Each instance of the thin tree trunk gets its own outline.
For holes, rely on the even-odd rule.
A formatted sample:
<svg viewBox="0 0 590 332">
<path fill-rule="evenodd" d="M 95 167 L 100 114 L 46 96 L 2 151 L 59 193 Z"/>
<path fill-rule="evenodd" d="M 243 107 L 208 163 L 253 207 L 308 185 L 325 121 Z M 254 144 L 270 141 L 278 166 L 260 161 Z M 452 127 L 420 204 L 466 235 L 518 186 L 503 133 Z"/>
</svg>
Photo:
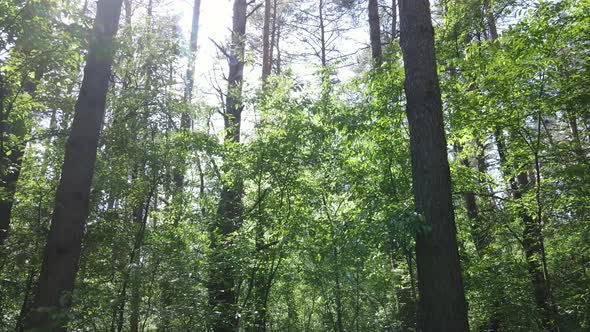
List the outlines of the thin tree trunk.
<svg viewBox="0 0 590 332">
<path fill-rule="evenodd" d="M 544 255 L 544 244 L 540 219 L 539 215 L 537 220 L 529 213 L 525 210 L 521 209 L 519 216 L 523 225 L 523 235 L 522 244 L 526 259 L 528 271 L 530 276 L 533 287 L 534 298 L 545 329 L 548 331 L 558 331 L 555 324 L 556 314 L 551 298 L 551 292 L 548 279 L 547 279 Z M 529 180 L 528 172 L 522 171 L 516 177 L 512 176 L 508 178 L 513 197 L 515 201 L 521 200 L 525 192 L 530 189 L 531 184 Z M 504 174 L 509 174 L 511 168 L 508 164 L 507 155 L 507 149 L 504 135 L 498 130 L 496 130 L 496 142 L 500 158 L 500 162 L 503 168 Z"/>
<path fill-rule="evenodd" d="M 431 20 L 430 5 L 428 0 L 400 0 L 401 40 L 406 76 L 405 85 L 407 104 L 407 115 L 409 123 L 414 195 L 416 211 L 425 219 L 424 227 L 416 234 L 416 254 L 417 258 L 419 299 L 418 329 L 425 332 L 436 331 L 469 331 L 466 305 L 459 259 L 452 201 L 451 183 L 443 121 L 441 96 L 436 67 L 436 59 L 434 49 L 434 31 Z"/>
<path fill-rule="evenodd" d="M 186 74 L 183 99 L 186 104 L 190 105 L 193 97 L 195 69 L 195 65 L 197 54 L 200 16 L 201 0 L 194 0 L 193 7 L 193 12 L 189 45 L 189 51 L 188 62 L 186 70 Z M 173 199 L 178 206 L 184 206 L 185 193 L 184 195 L 186 166 L 186 158 L 182 155 L 178 167 L 174 170 L 173 177 L 175 189 Z M 162 290 L 162 308 L 165 312 L 174 303 L 170 281 L 164 278 L 160 286 Z M 187 132 L 191 130 L 192 124 L 192 120 L 189 113 L 185 112 L 181 116 L 181 130 Z M 169 315 L 164 314 L 159 326 L 159 330 L 168 331 L 170 322 Z M 174 218 L 174 226 L 177 226 L 183 215 L 179 215 Z"/>
<path fill-rule="evenodd" d="M 276 59 L 275 70 L 276 74 L 280 74 L 282 71 L 282 62 L 281 43 L 280 45 L 281 37 L 282 25 L 278 24 L 277 23 L 276 34 Z"/>
<path fill-rule="evenodd" d="M 404 332 L 415 331 L 416 329 L 416 302 L 415 281 L 412 252 L 410 249 L 406 249 L 404 254 L 408 268 L 409 283 L 405 283 L 400 286 L 402 286 L 398 291 L 398 299 L 400 303 L 399 313 L 400 315 L 400 331 Z"/>
<path fill-rule="evenodd" d="M 267 257 L 266 250 L 269 246 L 264 242 L 264 233 L 265 227 L 262 212 L 262 194 L 261 179 L 258 179 L 257 196 L 258 213 L 255 228 L 255 256 L 258 261 L 258 268 L 253 274 L 252 278 L 254 278 L 252 285 L 254 289 L 254 312 L 253 323 L 251 329 L 252 332 L 266 332 L 266 326 L 267 310 L 266 305 L 266 295 L 269 291 L 267 287 L 270 287 L 270 283 L 267 283 L 267 278 L 270 278 L 267 266 Z"/>
<path fill-rule="evenodd" d="M 463 197 L 471 231 L 471 236 L 476 249 L 477 254 L 483 258 L 484 250 L 488 243 L 488 239 L 489 235 L 486 229 L 486 226 L 480 217 L 476 196 L 476 194 L 472 189 L 463 194 Z M 485 165 L 482 165 L 483 161 L 483 152 L 480 152 L 477 158 L 478 165 L 477 170 L 481 173 L 485 172 Z M 466 157 L 461 160 L 462 165 L 467 168 L 472 168 L 468 157 Z M 456 152 L 461 152 L 463 147 L 457 144 L 456 148 Z"/>
<path fill-rule="evenodd" d="M 344 332 L 343 312 L 342 295 L 342 286 L 340 268 L 340 262 L 338 249 L 334 243 L 334 249 L 333 250 L 335 261 L 335 269 L 334 273 L 335 279 L 335 295 L 336 317 L 336 332 Z M 334 236 L 331 237 L 334 242 Z"/>
<path fill-rule="evenodd" d="M 391 28 L 392 40 L 394 40 L 396 39 L 398 34 L 397 25 L 397 9 L 398 5 L 397 4 L 397 0 L 392 0 L 392 24 Z"/>
<path fill-rule="evenodd" d="M 130 311 L 129 321 L 130 323 L 130 332 L 139 332 L 141 297 L 141 255 L 142 247 L 145 236 L 145 231 L 147 224 L 147 213 L 151 199 L 148 199 L 145 206 L 145 217 L 141 208 L 136 213 L 136 218 L 135 222 L 138 226 L 140 230 L 138 240 L 135 245 L 133 258 L 131 262 L 131 267 L 132 269 L 130 277 L 131 288 Z"/>
<path fill-rule="evenodd" d="M 194 0 L 192 21 L 191 30 L 189 49 L 189 56 L 187 68 L 186 73 L 186 82 L 184 94 L 184 101 L 191 104 L 193 93 L 194 83 L 195 65 L 197 52 L 200 14 L 201 0 Z M 184 128 L 190 128 L 190 120 L 184 119 L 182 124 Z"/>
<path fill-rule="evenodd" d="M 26 143 L 22 142 L 17 142 L 13 145 L 8 146 L 3 138 L 13 134 L 19 141 L 23 141 L 29 130 L 26 124 L 26 119 L 20 117 L 12 124 L 7 123 L 1 119 L 3 129 L 0 133 L 2 136 L 3 143 L 0 149 L 0 247 L 4 244 L 9 235 L 10 229 L 11 219 L 18 179 L 19 179 L 26 147 Z M 43 76 L 44 69 L 40 67 L 35 70 L 35 75 L 34 80 L 30 80 L 28 72 L 23 73 L 24 79 L 22 90 L 34 99 L 38 84 Z"/>
<path fill-rule="evenodd" d="M 133 271 L 126 271 L 123 275 L 123 281 L 119 297 L 118 306 L 116 310 L 117 322 L 117 332 L 123 331 L 125 309 L 127 298 L 127 289 L 131 283 L 131 302 L 130 329 L 132 331 L 139 326 L 140 284 L 139 266 L 142 246 L 145 238 L 145 234 L 147 226 L 147 221 L 149 213 L 150 203 L 155 192 L 156 184 L 154 184 L 151 190 L 148 194 L 144 205 L 137 207 L 133 213 L 134 224 L 137 228 L 133 246 L 129 259 L 128 264 Z"/>
<path fill-rule="evenodd" d="M 122 0 L 99 0 L 97 7 L 97 14 L 80 93 L 75 108 L 75 114 L 69 138 L 66 147 L 60 182 L 56 195 L 55 207 L 45 249 L 41 272 L 33 303 L 33 311 L 25 324 L 27 328 L 45 331 L 65 331 L 66 318 L 64 314 L 70 309 L 71 297 L 79 265 L 84 227 L 88 209 L 91 184 L 93 175 L 99 137 L 106 104 L 106 98 L 113 59 L 114 37 L 117 31 L 122 4 Z"/>
<path fill-rule="evenodd" d="M 28 276 L 26 285 L 24 293 L 24 297 L 18 317 L 16 322 L 15 331 L 21 332 L 25 329 L 23 324 L 24 320 L 28 313 L 31 304 L 30 301 L 30 297 L 32 289 L 33 289 L 35 276 L 37 272 L 35 268 L 31 268 L 29 272 L 29 276 Z"/>
<path fill-rule="evenodd" d="M 524 227 L 522 243 L 525 254 L 529 274 L 533 285 L 534 299 L 540 314 L 543 325 L 546 331 L 557 331 L 556 320 L 556 312 L 553 306 L 549 279 L 547 273 L 545 256 L 544 251 L 544 242 L 541 223 L 541 216 L 539 215 L 535 218 L 525 211 L 522 211 L 520 216 Z M 514 200 L 521 200 L 524 193 L 533 185 L 529 179 L 529 174 L 526 172 L 521 172 L 517 177 L 518 189 L 514 193 Z"/>
<path fill-rule="evenodd" d="M 368 11 L 370 31 L 370 37 L 372 56 L 374 62 L 377 67 L 381 66 L 382 56 L 381 33 L 380 26 L 379 5 L 378 0 L 368 0 Z"/>
<path fill-rule="evenodd" d="M 211 252 L 208 286 L 210 310 L 211 310 L 210 323 L 214 332 L 232 332 L 237 330 L 238 324 L 236 302 L 237 304 L 237 294 L 235 289 L 236 279 L 236 268 L 231 259 L 233 243 L 231 239 L 233 233 L 241 227 L 243 215 L 242 197 L 244 193 L 243 180 L 237 165 L 233 160 L 229 160 L 230 156 L 225 160 L 224 167 L 227 174 L 232 167 L 236 177 L 223 181 L 221 196 L 217 212 L 217 218 L 210 224 Z M 225 143 L 231 146 L 240 142 L 241 113 L 243 109 L 242 98 L 242 87 L 244 66 L 246 25 L 248 0 L 235 0 L 233 8 L 232 43 L 228 59 L 229 65 L 228 88 L 224 118 L 225 133 Z"/>
<path fill-rule="evenodd" d="M 319 8 L 319 16 L 320 38 L 320 47 L 321 45 L 320 56 L 321 64 L 323 68 L 327 67 L 327 53 L 326 46 L 327 48 L 326 41 L 326 29 L 324 21 L 324 0 L 319 0 L 318 6 Z M 322 83 L 327 83 L 324 81 L 322 81 Z"/>
<path fill-rule="evenodd" d="M 566 111 L 567 120 L 572 136 L 572 142 L 574 145 L 574 150 L 578 160 L 587 163 L 587 157 L 586 157 L 580 136 L 578 126 L 578 120 L 576 115 L 570 111 Z"/>
<path fill-rule="evenodd" d="M 272 73 L 272 68 L 275 61 L 274 55 L 275 53 L 275 46 L 278 53 L 280 52 L 279 48 L 279 44 L 280 33 L 278 24 L 277 19 L 277 10 L 278 6 L 277 4 L 278 0 L 273 0 L 272 11 L 272 26 L 270 42 L 270 63 L 271 71 Z M 275 65 L 280 67 L 280 64 Z M 280 60 L 280 54 L 279 57 Z"/>
</svg>

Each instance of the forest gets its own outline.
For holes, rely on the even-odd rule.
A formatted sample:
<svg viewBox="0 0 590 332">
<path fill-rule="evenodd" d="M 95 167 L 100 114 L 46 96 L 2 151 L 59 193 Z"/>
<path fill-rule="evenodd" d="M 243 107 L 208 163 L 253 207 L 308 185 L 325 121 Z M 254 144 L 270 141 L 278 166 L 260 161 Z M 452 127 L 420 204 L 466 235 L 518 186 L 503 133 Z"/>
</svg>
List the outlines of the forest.
<svg viewBox="0 0 590 332">
<path fill-rule="evenodd" d="M 0 0 L 0 332 L 130 331 L 259 332 L 447 332 L 490 331 L 557 332 L 590 331 L 590 0 Z"/>
</svg>

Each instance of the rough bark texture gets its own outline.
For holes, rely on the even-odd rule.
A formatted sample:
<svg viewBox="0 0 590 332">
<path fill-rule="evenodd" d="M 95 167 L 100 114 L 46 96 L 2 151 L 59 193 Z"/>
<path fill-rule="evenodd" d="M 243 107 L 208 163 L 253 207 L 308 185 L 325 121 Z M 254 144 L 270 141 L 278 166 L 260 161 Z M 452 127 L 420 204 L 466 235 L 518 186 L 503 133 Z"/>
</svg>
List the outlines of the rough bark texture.
<svg viewBox="0 0 590 332">
<path fill-rule="evenodd" d="M 370 32 L 370 37 L 372 56 L 373 60 L 377 67 L 381 65 L 382 56 L 381 33 L 380 28 L 379 5 L 378 0 L 368 0 L 368 9 Z"/>
<path fill-rule="evenodd" d="M 26 323 L 27 328 L 42 331 L 64 331 L 65 314 L 69 309 L 76 276 L 78 269 L 85 221 L 87 214 L 91 184 L 96 156 L 99 136 L 103 120 L 106 98 L 113 59 L 113 38 L 117 32 L 122 0 L 99 0 L 97 7 L 97 13 L 93 30 L 93 36 L 86 63 L 82 85 L 75 109 L 75 114 L 69 138 L 66 144 L 64 161 L 52 219 L 44 254 L 41 272 L 33 303 L 33 310 Z"/>
<path fill-rule="evenodd" d="M 429 0 L 400 0 L 401 43 L 406 73 L 405 88 L 407 103 L 407 113 L 410 129 L 410 142 L 412 165 L 414 198 L 417 212 L 424 218 L 425 226 L 416 236 L 416 248 L 418 279 L 418 287 L 420 294 L 418 328 L 422 331 L 469 331 L 467 313 L 459 260 L 451 192 L 451 184 L 445 136 L 443 126 L 441 94 L 438 81 L 434 48 L 434 31 L 432 26 Z"/>
<path fill-rule="evenodd" d="M 263 51 L 262 76 L 263 82 L 270 75 L 272 70 L 271 35 L 271 22 L 272 18 L 271 11 L 272 7 L 271 0 L 265 0 L 264 11 L 263 39 Z"/>
<path fill-rule="evenodd" d="M 236 303 L 237 303 L 235 266 L 232 260 L 233 233 L 241 228 L 243 211 L 242 199 L 244 192 L 240 171 L 232 161 L 231 156 L 223 162 L 225 173 L 232 173 L 235 177 L 224 181 L 216 218 L 210 226 L 211 250 L 208 289 L 211 314 L 210 319 L 211 329 L 216 332 L 225 332 L 236 331 L 238 324 Z M 244 52 L 248 1 L 244 0 L 235 0 L 233 8 L 232 43 L 228 58 L 229 67 L 228 84 L 224 122 L 226 132 L 225 141 L 229 147 L 240 142 L 241 113 L 243 109 L 242 100 L 242 87 L 244 64 Z"/>
</svg>

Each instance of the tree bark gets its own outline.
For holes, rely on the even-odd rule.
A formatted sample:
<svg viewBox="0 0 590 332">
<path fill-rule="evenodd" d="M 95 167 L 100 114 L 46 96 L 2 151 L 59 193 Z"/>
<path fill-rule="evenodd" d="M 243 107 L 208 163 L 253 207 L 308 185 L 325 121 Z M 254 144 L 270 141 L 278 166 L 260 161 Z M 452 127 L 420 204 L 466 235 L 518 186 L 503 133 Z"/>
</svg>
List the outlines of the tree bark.
<svg viewBox="0 0 590 332">
<path fill-rule="evenodd" d="M 280 73 L 280 50 L 279 45 L 280 31 L 280 27 L 277 21 L 277 13 L 278 3 L 277 5 L 278 0 L 273 0 L 272 13 L 272 27 L 270 45 L 270 61 L 271 73 L 272 71 L 273 65 L 276 61 L 276 67 L 275 73 Z M 275 62 L 275 48 L 277 52 L 277 59 Z"/>
<path fill-rule="evenodd" d="M 210 309 L 211 313 L 210 318 L 211 327 L 214 332 L 232 332 L 237 330 L 238 324 L 236 302 L 237 304 L 237 296 L 235 288 L 236 280 L 236 269 L 232 261 L 233 235 L 241 226 L 243 215 L 242 199 L 244 192 L 242 179 L 238 167 L 234 161 L 230 159 L 234 156 L 229 156 L 224 162 L 224 168 L 227 174 L 231 169 L 235 175 L 233 179 L 224 180 L 222 185 L 221 196 L 217 212 L 217 216 L 210 225 L 211 251 L 208 287 Z M 243 109 L 242 98 L 242 89 L 245 49 L 245 40 L 248 0 L 235 0 L 233 7 L 232 38 L 232 46 L 228 55 L 229 71 L 225 114 L 224 112 L 225 142 L 229 148 L 234 148 L 240 141 L 241 114 Z"/>
<path fill-rule="evenodd" d="M 484 13 L 488 30 L 488 37 L 491 41 L 495 41 L 498 39 L 498 35 L 495 16 L 494 15 L 493 10 L 491 6 L 490 0 L 484 0 L 483 9 L 484 9 Z"/>
<path fill-rule="evenodd" d="M 428 0 L 400 0 L 401 43 L 406 76 L 405 83 L 405 90 L 407 102 L 407 114 L 410 130 L 410 145 L 412 164 L 414 198 L 416 211 L 424 218 L 425 224 L 416 236 L 416 249 L 418 276 L 418 288 L 420 292 L 418 329 L 425 332 L 436 331 L 469 331 L 466 306 L 459 259 L 452 201 L 451 183 L 443 121 L 441 96 L 437 73 L 434 46 L 434 31 L 431 20 L 430 5 Z"/>
<path fill-rule="evenodd" d="M 368 0 L 368 10 L 370 33 L 370 37 L 372 56 L 374 62 L 377 68 L 381 65 L 382 57 L 381 32 L 380 27 L 379 5 L 378 0 Z"/>
<path fill-rule="evenodd" d="M 191 30 L 189 50 L 189 55 L 187 68 L 186 75 L 187 82 L 185 86 L 184 97 L 185 102 L 191 103 L 193 94 L 194 83 L 195 65 L 197 51 L 198 41 L 198 37 L 200 17 L 200 12 L 201 0 L 194 0 L 192 21 Z M 185 119 L 182 127 L 189 127 L 191 123 L 187 124 Z"/>
<path fill-rule="evenodd" d="M 397 25 L 397 9 L 398 5 L 397 4 L 397 0 L 392 0 L 392 24 L 391 28 L 392 40 L 394 40 L 396 39 L 398 34 Z"/>
<path fill-rule="evenodd" d="M 99 0 L 97 7 L 97 14 L 80 93 L 75 108 L 75 114 L 69 138 L 66 144 L 65 154 L 59 186 L 57 190 L 55 206 L 44 253 L 44 257 L 38 284 L 33 303 L 33 310 L 26 323 L 27 328 L 42 331 L 65 331 L 66 313 L 69 309 L 80 258 L 83 232 L 88 210 L 90 191 L 97 151 L 97 147 L 106 104 L 106 98 L 113 59 L 114 37 L 117 31 L 122 4 L 122 0 Z"/>
<path fill-rule="evenodd" d="M 271 74 L 272 69 L 271 36 L 271 22 L 272 18 L 271 13 L 272 11 L 271 0 L 265 0 L 265 4 L 263 32 L 263 47 L 262 76 L 262 80 L 265 81 L 267 77 Z"/>
</svg>

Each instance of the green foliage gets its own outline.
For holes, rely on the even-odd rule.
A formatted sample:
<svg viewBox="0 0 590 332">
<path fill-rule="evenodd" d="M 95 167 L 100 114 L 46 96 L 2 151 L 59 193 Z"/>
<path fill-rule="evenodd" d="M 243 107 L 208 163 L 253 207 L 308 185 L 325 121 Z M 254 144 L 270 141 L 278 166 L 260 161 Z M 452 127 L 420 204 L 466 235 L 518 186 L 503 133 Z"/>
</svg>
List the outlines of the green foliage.
<svg viewBox="0 0 590 332">
<path fill-rule="evenodd" d="M 270 77 L 259 90 L 244 92 L 245 112 L 254 112 L 256 120 L 241 143 L 221 143 L 221 135 L 211 134 L 210 125 L 222 121 L 214 112 L 220 106 L 183 101 L 180 77 L 185 67 L 174 17 L 157 11 L 150 17 L 140 9 L 120 29 L 105 119 L 94 176 L 93 189 L 73 307 L 67 318 L 73 331 L 128 331 L 137 313 L 144 331 L 211 331 L 207 279 L 216 257 L 225 257 L 236 273 L 237 315 L 241 328 L 251 331 L 262 308 L 269 331 L 414 331 L 418 296 L 414 236 L 426 227 L 414 210 L 408 129 L 405 112 L 403 63 L 395 40 L 380 67 L 368 72 L 355 68 L 353 79 L 339 83 L 338 61 L 331 67 L 318 69 L 309 83 L 292 68 Z M 542 319 L 535 302 L 523 246 L 523 214 L 541 221 L 547 272 L 562 331 L 583 331 L 590 328 L 590 166 L 589 162 L 590 76 L 590 2 L 586 0 L 541 1 L 530 7 L 517 6 L 516 1 L 489 1 L 489 9 L 498 21 L 520 8 L 519 18 L 491 41 L 483 0 L 441 1 L 438 7 L 437 51 L 451 166 L 459 245 L 472 331 L 489 331 L 495 323 L 501 331 L 543 331 Z M 79 85 L 87 21 L 76 4 L 65 2 L 0 0 L 0 74 L 2 141 L 1 160 L 7 161 L 17 146 L 26 147 L 15 199 L 11 236 L 0 252 L 0 331 L 17 330 L 27 312 L 39 270 L 59 176 L 65 141 Z M 211 233 L 223 188 L 244 181 L 243 224 L 221 240 Z M 531 181 L 516 199 L 513 179 L 525 172 Z M 220 249 L 209 246 L 212 238 L 232 245 Z M 181 117 L 191 118 L 195 128 L 181 128 Z M 476 216 L 465 201 L 470 194 L 475 199 Z M 24 83 L 37 85 L 34 94 Z"/>
</svg>

